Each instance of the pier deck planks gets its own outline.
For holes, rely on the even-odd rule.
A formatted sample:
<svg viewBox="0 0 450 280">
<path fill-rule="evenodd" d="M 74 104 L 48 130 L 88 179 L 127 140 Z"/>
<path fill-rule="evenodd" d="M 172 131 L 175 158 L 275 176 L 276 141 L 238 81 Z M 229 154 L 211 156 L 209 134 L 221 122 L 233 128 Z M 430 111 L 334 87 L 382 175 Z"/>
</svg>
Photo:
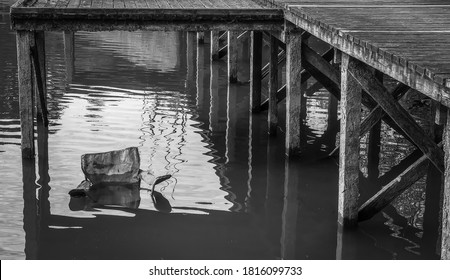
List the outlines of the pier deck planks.
<svg viewBox="0 0 450 280">
<path fill-rule="evenodd" d="M 279 0 L 254 0 L 270 8 L 280 8 L 284 10 L 286 19 L 337 48 L 408 85 L 418 90 L 448 107 L 450 103 L 450 90 L 448 86 L 450 82 L 450 1 L 445 0 Z"/>
</svg>

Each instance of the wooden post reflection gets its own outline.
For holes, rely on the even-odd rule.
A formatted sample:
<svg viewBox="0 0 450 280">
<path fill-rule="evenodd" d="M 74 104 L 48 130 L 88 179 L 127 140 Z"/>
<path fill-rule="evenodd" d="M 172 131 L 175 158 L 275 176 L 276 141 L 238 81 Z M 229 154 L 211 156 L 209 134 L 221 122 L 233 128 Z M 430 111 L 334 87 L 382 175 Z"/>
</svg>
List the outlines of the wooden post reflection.
<svg viewBox="0 0 450 280">
<path fill-rule="evenodd" d="M 196 49 L 197 45 L 196 40 L 196 33 L 194 32 L 188 32 L 187 35 L 186 43 L 187 47 L 186 50 L 187 64 L 187 68 L 186 85 L 187 93 L 190 94 L 194 93 L 196 86 L 196 77 L 195 79 L 196 71 Z"/>
<path fill-rule="evenodd" d="M 282 259 L 295 259 L 296 247 L 297 222 L 298 210 L 298 190 L 299 182 L 298 173 L 299 167 L 293 160 L 285 159 L 284 194 L 284 203 L 282 215 L 282 224 L 281 247 L 281 255 Z"/>
<path fill-rule="evenodd" d="M 198 37 L 197 37 L 198 41 L 197 42 L 196 54 L 197 66 L 197 80 L 196 78 L 197 97 L 196 99 L 197 107 L 200 108 L 203 106 L 204 92 L 204 87 L 203 83 L 204 77 L 204 48 L 199 44 L 201 44 Z M 199 32 L 197 35 L 198 36 Z"/>
<path fill-rule="evenodd" d="M 250 103 L 251 109 L 255 112 L 259 112 L 261 104 L 261 85 L 262 77 L 261 73 L 262 63 L 262 39 L 263 39 L 261 31 L 252 31 L 251 34 L 250 72 Z"/>
<path fill-rule="evenodd" d="M 227 118 L 226 141 L 226 155 L 227 163 L 235 161 L 236 130 L 237 120 L 237 86 L 232 84 L 229 80 L 227 87 Z"/>
<path fill-rule="evenodd" d="M 64 31 L 64 50 L 66 69 L 66 80 L 67 84 L 68 84 L 72 83 L 75 70 L 75 47 L 74 43 L 75 41 L 74 36 L 74 32 L 70 31 Z"/>
<path fill-rule="evenodd" d="M 38 255 L 38 238 L 39 234 L 38 215 L 38 210 L 36 200 L 36 192 L 37 186 L 35 183 L 36 179 L 35 170 L 35 158 L 29 159 L 22 159 L 22 166 L 23 190 L 24 208 L 23 213 L 24 217 L 23 219 L 25 235 L 25 251 L 26 259 L 37 259 Z"/>
<path fill-rule="evenodd" d="M 211 58 L 210 69 L 210 101 L 209 122 L 210 126 L 209 127 L 210 131 L 215 132 L 219 129 L 219 66 L 213 62 L 213 58 Z"/>
<path fill-rule="evenodd" d="M 39 204 L 39 211 L 40 221 L 41 227 L 44 227 L 50 214 L 50 209 L 49 196 L 50 188 L 49 184 L 50 180 L 49 172 L 48 141 L 48 126 L 41 119 L 37 119 L 37 132 L 38 162 L 38 172 L 39 178 L 37 182 L 40 186 L 38 194 Z"/>
</svg>

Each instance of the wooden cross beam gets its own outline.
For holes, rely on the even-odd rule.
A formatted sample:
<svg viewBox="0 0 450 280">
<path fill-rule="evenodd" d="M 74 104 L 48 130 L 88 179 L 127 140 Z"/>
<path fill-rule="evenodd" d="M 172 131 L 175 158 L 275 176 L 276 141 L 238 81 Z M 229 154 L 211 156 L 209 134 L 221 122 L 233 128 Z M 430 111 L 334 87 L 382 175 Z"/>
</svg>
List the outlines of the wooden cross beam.
<svg viewBox="0 0 450 280">
<path fill-rule="evenodd" d="M 277 102 L 281 102 L 286 96 L 286 85 L 285 85 L 279 89 L 277 93 Z M 331 48 L 322 55 L 322 57 L 325 61 L 330 62 L 333 58 L 334 54 L 334 50 Z M 302 84 L 306 82 L 312 76 L 309 72 L 304 69 L 304 70 L 301 71 L 301 82 Z M 263 111 L 268 109 L 268 99 L 267 99 L 261 103 L 260 110 Z"/>
<path fill-rule="evenodd" d="M 35 79 L 37 87 L 37 91 L 40 105 L 39 107 L 40 111 L 39 113 L 43 120 L 45 126 L 48 126 L 48 112 L 46 102 L 46 94 L 43 79 L 45 79 L 45 73 L 42 73 L 41 70 L 42 69 L 38 54 L 37 46 L 35 46 L 37 45 L 31 46 L 30 51 L 35 75 Z"/>
<path fill-rule="evenodd" d="M 358 211 L 358 221 L 368 220 L 381 210 L 388 205 L 397 197 L 413 184 L 425 175 L 428 171 L 429 159 L 425 154 L 415 162 L 407 168 L 395 179 L 385 186 L 377 193 L 363 204 L 361 206 Z M 436 146 L 442 147 L 442 142 Z"/>
<path fill-rule="evenodd" d="M 349 70 L 351 74 L 358 82 L 361 86 L 381 107 L 413 142 L 430 160 L 443 174 L 444 170 L 444 155 L 442 149 L 438 147 L 436 143 L 430 138 L 408 113 L 394 98 L 380 82 L 376 80 L 369 66 L 355 59 L 351 58 L 349 62 Z"/>
<path fill-rule="evenodd" d="M 360 136 L 362 136 L 366 134 L 370 129 L 382 119 L 386 114 L 383 110 L 380 105 L 377 105 L 369 114 L 363 121 L 361 125 L 361 131 Z M 392 91 L 392 95 L 396 101 L 397 100 L 398 100 L 407 93 L 410 88 L 410 87 L 405 85 L 401 83 L 399 83 L 397 87 Z"/>
</svg>

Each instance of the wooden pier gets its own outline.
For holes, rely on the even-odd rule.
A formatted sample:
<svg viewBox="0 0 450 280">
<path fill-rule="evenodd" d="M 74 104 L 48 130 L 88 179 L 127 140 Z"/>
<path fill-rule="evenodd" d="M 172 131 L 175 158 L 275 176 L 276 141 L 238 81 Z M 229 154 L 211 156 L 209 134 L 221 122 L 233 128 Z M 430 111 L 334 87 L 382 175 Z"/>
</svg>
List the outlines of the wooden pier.
<svg viewBox="0 0 450 280">
<path fill-rule="evenodd" d="M 229 83 L 238 81 L 236 53 L 240 34 L 244 31 L 251 31 L 251 68 L 250 91 L 251 108 L 254 113 L 268 112 L 268 132 L 275 136 L 278 125 L 277 103 L 286 98 L 286 153 L 289 157 L 302 156 L 301 124 L 305 114 L 305 95 L 310 94 L 305 85 L 311 76 L 336 99 L 341 101 L 339 160 L 339 177 L 338 220 L 341 225 L 350 227 L 375 215 L 431 169 L 442 178 L 441 189 L 443 204 L 439 206 L 442 213 L 441 259 L 450 259 L 450 116 L 450 52 L 450 4 L 442 0 L 200 0 L 22 0 L 11 7 L 12 28 L 17 32 L 19 79 L 19 91 L 22 137 L 22 154 L 24 158 L 34 158 L 34 112 L 36 108 L 38 120 L 46 122 L 46 104 L 45 31 L 54 30 L 64 31 L 69 42 L 73 32 L 84 30 L 92 31 L 115 30 L 156 30 L 211 31 L 211 57 L 215 60 L 227 55 Z M 380 186 L 379 192 L 366 201 L 359 201 L 360 175 L 360 138 L 369 132 L 373 150 L 378 146 L 381 121 L 391 127 L 413 144 L 417 150 L 412 164 L 398 168 L 394 179 Z M 408 112 L 397 102 L 410 90 L 414 90 L 431 99 L 436 117 L 433 135 L 422 129 Z M 328 45 L 328 51 L 320 53 L 307 44 L 312 35 Z M 268 40 L 270 47 L 270 61 L 268 65 L 261 64 L 263 38 Z M 261 100 L 261 81 L 267 75 L 269 80 L 268 101 Z M 286 61 L 286 85 L 278 79 L 278 64 Z M 385 76 L 397 81 L 396 87 L 390 92 L 383 83 Z M 226 47 L 220 48 L 219 41 L 225 30 Z M 362 105 L 371 111 L 363 120 Z M 202 42 L 203 34 L 199 33 L 198 40 Z"/>
</svg>

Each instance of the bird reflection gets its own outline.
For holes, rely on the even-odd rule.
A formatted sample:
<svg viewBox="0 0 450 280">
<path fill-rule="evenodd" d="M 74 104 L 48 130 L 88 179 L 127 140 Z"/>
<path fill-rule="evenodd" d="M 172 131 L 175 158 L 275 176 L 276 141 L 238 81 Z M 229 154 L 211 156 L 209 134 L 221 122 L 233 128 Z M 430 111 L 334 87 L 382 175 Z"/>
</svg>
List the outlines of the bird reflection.
<svg viewBox="0 0 450 280">
<path fill-rule="evenodd" d="M 155 191 L 153 191 L 151 195 L 154 206 L 157 211 L 164 213 L 169 213 L 172 211 L 172 207 L 169 201 L 164 197 L 162 193 Z"/>
</svg>

